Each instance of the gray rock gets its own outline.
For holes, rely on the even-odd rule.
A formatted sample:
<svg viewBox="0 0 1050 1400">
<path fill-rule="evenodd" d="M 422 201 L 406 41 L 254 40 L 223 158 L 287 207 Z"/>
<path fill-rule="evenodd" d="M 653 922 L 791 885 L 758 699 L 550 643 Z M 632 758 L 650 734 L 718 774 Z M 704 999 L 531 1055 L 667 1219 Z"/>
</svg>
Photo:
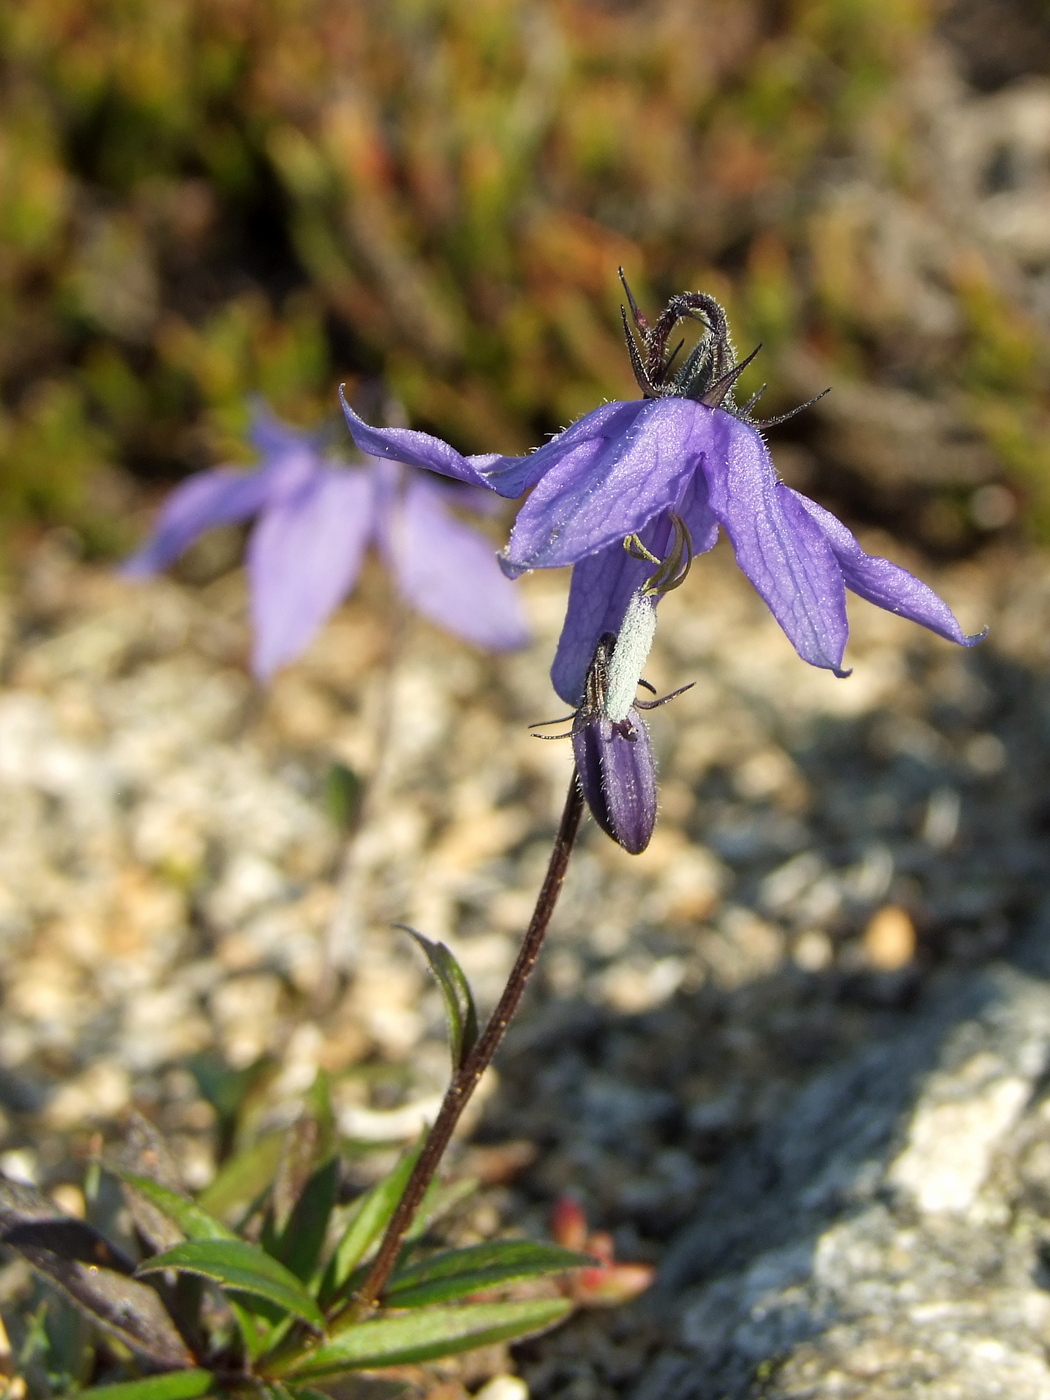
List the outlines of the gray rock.
<svg viewBox="0 0 1050 1400">
<path fill-rule="evenodd" d="M 920 1394 L 942 1400 L 1042 1400 L 1050 1395 L 1050 1301 L 1040 1259 L 1050 1228 L 1044 1210 L 1050 1174 L 1050 1116 L 1043 1082 L 1050 1054 L 1050 982 L 1012 966 L 1001 965 L 967 976 L 956 975 L 933 991 L 910 1033 L 868 1047 L 803 1090 L 785 1115 L 727 1163 L 698 1215 L 668 1252 L 650 1308 L 675 1318 L 676 1339 L 644 1375 L 636 1400 L 844 1400 Z"/>
</svg>

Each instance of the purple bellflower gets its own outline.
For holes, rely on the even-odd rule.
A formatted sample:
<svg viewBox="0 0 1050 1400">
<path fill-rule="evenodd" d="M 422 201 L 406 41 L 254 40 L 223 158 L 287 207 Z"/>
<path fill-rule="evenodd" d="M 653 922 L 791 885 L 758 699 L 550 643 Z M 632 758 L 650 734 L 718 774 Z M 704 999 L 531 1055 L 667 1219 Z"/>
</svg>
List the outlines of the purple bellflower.
<svg viewBox="0 0 1050 1400">
<path fill-rule="evenodd" d="M 256 518 L 246 551 L 253 639 L 252 670 L 263 681 L 300 655 L 357 580 L 368 545 L 375 543 L 405 600 L 425 617 L 475 645 L 495 651 L 523 646 L 529 638 L 514 585 L 500 571 L 488 540 L 451 514 L 450 505 L 483 505 L 492 500 L 372 456 L 351 469 L 324 456 L 318 439 L 257 411 L 250 435 L 263 460 L 253 471 L 224 466 L 198 473 L 176 488 L 166 503 L 150 539 L 122 567 L 126 576 L 144 578 L 165 568 L 208 528 Z"/>
<path fill-rule="evenodd" d="M 964 646 L 980 639 L 965 635 L 951 610 L 929 587 L 886 559 L 867 555 L 847 528 L 830 513 L 779 480 L 760 430 L 785 419 L 760 423 L 750 415 L 758 396 L 739 408 L 732 393 L 737 379 L 753 356 L 736 364 L 723 308 L 705 293 L 675 296 L 652 326 L 641 313 L 627 290 L 637 338 L 624 311 L 625 332 L 642 399 L 601 405 L 526 457 L 462 456 L 439 439 L 418 431 L 370 428 L 343 403 L 351 431 L 363 451 L 407 462 L 511 496 L 532 492 L 520 511 L 501 563 L 510 578 L 534 568 L 574 565 L 568 610 L 552 671 L 553 686 L 570 705 L 581 705 L 597 643 L 608 633 L 618 637 L 633 598 L 644 588 L 652 560 L 667 557 L 678 528 L 684 529 L 693 555 L 709 550 L 723 528 L 743 569 L 804 661 L 840 675 L 847 636 L 846 589 Z M 690 317 L 704 327 L 699 342 L 677 370 L 668 343 L 676 324 Z"/>
</svg>

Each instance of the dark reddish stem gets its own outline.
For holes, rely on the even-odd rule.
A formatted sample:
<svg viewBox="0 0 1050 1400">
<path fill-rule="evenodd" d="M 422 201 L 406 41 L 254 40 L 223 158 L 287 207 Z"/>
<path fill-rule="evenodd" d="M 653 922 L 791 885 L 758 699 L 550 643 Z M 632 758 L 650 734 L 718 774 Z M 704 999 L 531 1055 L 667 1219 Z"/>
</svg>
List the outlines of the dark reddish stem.
<svg viewBox="0 0 1050 1400">
<path fill-rule="evenodd" d="M 365 1280 L 345 1312 L 361 1316 L 377 1304 L 389 1278 L 415 1214 L 447 1148 L 457 1124 L 482 1075 L 491 1062 L 514 1015 L 534 969 L 562 887 L 583 811 L 583 799 L 577 774 L 574 768 L 549 864 L 527 932 L 502 995 L 474 1047 L 453 1076 L 439 1112 Z"/>
</svg>

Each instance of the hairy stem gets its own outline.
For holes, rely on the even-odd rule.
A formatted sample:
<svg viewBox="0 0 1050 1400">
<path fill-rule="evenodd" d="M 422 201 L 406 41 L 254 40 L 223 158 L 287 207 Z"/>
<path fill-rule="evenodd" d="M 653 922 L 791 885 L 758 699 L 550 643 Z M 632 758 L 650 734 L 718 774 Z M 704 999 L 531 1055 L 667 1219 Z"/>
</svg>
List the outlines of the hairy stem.
<svg viewBox="0 0 1050 1400">
<path fill-rule="evenodd" d="M 402 1245 L 420 1203 L 438 1167 L 458 1121 L 496 1051 L 519 1004 L 538 957 L 563 884 L 583 810 L 583 797 L 574 767 L 548 867 L 531 920 L 507 984 L 480 1037 L 462 1065 L 454 1073 L 439 1112 L 408 1183 L 389 1224 L 366 1279 L 343 1315 L 361 1316 L 376 1304 L 394 1267 Z"/>
</svg>

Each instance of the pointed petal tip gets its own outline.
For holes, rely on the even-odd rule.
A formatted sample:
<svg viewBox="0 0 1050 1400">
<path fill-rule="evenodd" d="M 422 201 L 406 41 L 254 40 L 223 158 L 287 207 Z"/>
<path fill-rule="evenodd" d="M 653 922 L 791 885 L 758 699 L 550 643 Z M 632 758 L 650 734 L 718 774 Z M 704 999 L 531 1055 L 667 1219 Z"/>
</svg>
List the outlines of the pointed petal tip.
<svg viewBox="0 0 1050 1400">
<path fill-rule="evenodd" d="M 505 552 L 500 552 L 495 556 L 502 572 L 508 579 L 515 580 L 533 571 L 528 565 L 512 562 L 507 556 Z"/>
</svg>

